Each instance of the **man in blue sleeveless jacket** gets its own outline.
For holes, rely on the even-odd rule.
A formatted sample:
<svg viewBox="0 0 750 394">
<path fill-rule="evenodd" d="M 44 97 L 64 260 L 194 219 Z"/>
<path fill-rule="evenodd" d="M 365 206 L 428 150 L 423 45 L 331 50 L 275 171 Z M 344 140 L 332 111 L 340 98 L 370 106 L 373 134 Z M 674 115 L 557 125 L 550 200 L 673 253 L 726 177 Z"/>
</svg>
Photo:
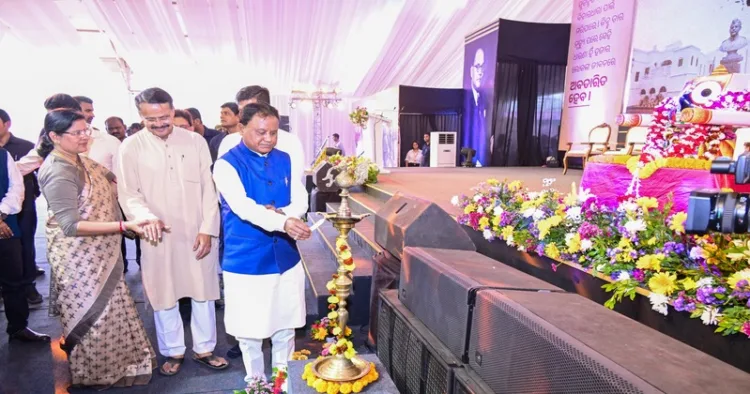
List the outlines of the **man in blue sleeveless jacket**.
<svg viewBox="0 0 750 394">
<path fill-rule="evenodd" d="M 23 267 L 21 237 L 21 231 L 18 223 L 17 214 L 21 211 L 25 190 L 22 176 L 10 154 L 4 149 L 0 147 L 0 285 L 8 323 L 6 330 L 12 340 L 18 340 L 28 342 L 40 342 L 49 341 L 51 337 L 31 331 L 27 326 L 29 314 L 29 309 L 23 282 Z"/>
<path fill-rule="evenodd" d="M 214 164 L 214 178 L 221 200 L 224 236 L 224 254 L 223 261 L 225 300 L 225 332 L 238 338 L 247 373 L 246 380 L 265 375 L 262 347 L 263 339 L 271 337 L 272 343 L 272 365 L 284 369 L 294 350 L 295 329 L 305 325 L 304 273 L 295 241 L 308 239 L 312 232 L 300 218 L 307 212 L 307 193 L 301 180 L 292 176 L 291 162 L 289 154 L 275 149 L 279 125 L 279 115 L 276 109 L 264 103 L 246 105 L 241 113 L 242 143 L 231 149 Z"/>
</svg>

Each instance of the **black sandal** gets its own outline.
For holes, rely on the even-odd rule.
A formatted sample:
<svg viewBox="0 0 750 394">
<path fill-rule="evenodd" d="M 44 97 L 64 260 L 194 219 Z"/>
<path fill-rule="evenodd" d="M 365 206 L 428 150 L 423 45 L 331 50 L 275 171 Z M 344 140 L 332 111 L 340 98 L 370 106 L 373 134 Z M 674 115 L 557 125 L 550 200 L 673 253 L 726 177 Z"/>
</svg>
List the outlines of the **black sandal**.
<svg viewBox="0 0 750 394">
<path fill-rule="evenodd" d="M 203 365 L 215 370 L 223 370 L 229 366 L 229 362 L 227 361 L 222 365 L 215 365 L 211 364 L 211 361 L 218 361 L 218 357 L 212 354 L 206 356 L 198 357 L 195 353 L 193 356 L 193 360 Z"/>
<path fill-rule="evenodd" d="M 168 376 L 172 376 L 178 373 L 181 369 L 181 365 L 182 365 L 184 361 L 184 357 L 180 358 L 168 357 L 167 358 L 164 364 L 159 368 L 159 372 L 161 375 Z M 164 370 L 164 366 L 166 365 L 169 364 L 171 370 L 171 367 L 175 366 L 179 366 L 176 371 L 172 372 L 168 372 Z"/>
</svg>

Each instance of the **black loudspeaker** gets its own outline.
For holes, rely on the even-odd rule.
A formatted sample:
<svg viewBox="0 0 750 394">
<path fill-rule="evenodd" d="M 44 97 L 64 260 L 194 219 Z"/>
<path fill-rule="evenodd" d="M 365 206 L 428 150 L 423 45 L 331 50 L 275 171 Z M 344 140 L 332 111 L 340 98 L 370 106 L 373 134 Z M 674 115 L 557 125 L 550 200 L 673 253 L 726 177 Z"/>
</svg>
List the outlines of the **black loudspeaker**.
<svg viewBox="0 0 750 394">
<path fill-rule="evenodd" d="M 326 203 L 341 203 L 341 198 L 338 192 L 323 192 L 316 188 L 311 192 L 310 197 L 310 212 L 327 212 Z"/>
<path fill-rule="evenodd" d="M 377 356 L 393 380 L 400 393 L 413 394 L 450 394 L 453 382 L 453 372 L 456 367 L 460 367 L 460 363 L 423 324 L 414 317 L 398 299 L 398 290 L 382 290 L 380 294 L 379 323 L 377 331 Z"/>
<path fill-rule="evenodd" d="M 486 289 L 477 292 L 469 350 L 469 365 L 493 391 L 500 393 L 661 393 L 690 393 L 707 391 L 726 393 L 750 393 L 750 379 L 748 374 L 654 330 L 576 294 L 547 293 Z M 695 365 L 700 365 L 700 372 L 695 371 Z"/>
<path fill-rule="evenodd" d="M 452 393 L 455 394 L 495 394 L 494 393 L 481 378 L 469 369 L 463 368 L 459 369 L 454 369 L 454 378 L 452 388 Z"/>
<path fill-rule="evenodd" d="M 338 148 L 328 147 L 326 149 L 325 147 L 325 152 L 326 156 L 330 157 L 339 154 L 339 156 L 342 152 L 342 150 Z"/>
<path fill-rule="evenodd" d="M 474 298 L 478 289 L 490 287 L 495 288 L 518 289 L 528 291 L 562 292 L 562 290 L 543 281 L 475 252 L 467 251 L 406 247 L 404 251 L 399 288 L 400 292 L 400 299 L 406 307 L 442 341 L 454 356 L 467 363 L 468 340 L 471 329 Z"/>
<path fill-rule="evenodd" d="M 335 184 L 334 179 L 339 172 L 335 170 L 330 172 L 330 177 L 329 175 L 332 165 L 326 161 L 323 161 L 316 166 L 312 171 L 312 181 L 319 191 L 324 192 L 337 192 L 341 189 Z"/>
<path fill-rule="evenodd" d="M 308 211 L 306 212 L 312 212 L 310 208 L 311 208 L 312 204 L 311 194 L 312 192 L 315 188 L 315 186 L 313 182 L 313 177 L 309 172 L 305 172 L 305 188 L 307 193 L 308 199 Z"/>
<path fill-rule="evenodd" d="M 401 261 L 390 254 L 387 250 L 384 250 L 373 256 L 373 269 L 371 279 L 370 310 L 368 341 L 371 345 L 377 346 L 378 319 L 379 294 L 382 289 L 392 289 L 397 290 L 400 277 Z"/>
<path fill-rule="evenodd" d="M 458 223 L 446 212 L 434 203 L 397 192 L 376 212 L 375 221 L 375 242 L 398 258 L 403 259 L 403 249 L 408 246 L 417 247 L 427 247 L 462 250 L 476 251 L 475 245 Z"/>
</svg>

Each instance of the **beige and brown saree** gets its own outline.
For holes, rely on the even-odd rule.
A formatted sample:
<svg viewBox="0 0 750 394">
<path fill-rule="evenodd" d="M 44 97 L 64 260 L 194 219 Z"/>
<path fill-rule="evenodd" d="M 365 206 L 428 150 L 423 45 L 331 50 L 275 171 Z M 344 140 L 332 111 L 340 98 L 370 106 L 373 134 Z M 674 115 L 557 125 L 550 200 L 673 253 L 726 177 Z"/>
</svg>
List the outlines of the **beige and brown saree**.
<svg viewBox="0 0 750 394">
<path fill-rule="evenodd" d="M 69 224 L 76 212 L 73 208 L 77 191 L 77 217 L 73 220 L 106 222 L 121 220 L 111 173 L 88 158 L 83 157 L 75 164 L 53 152 L 40 169 L 40 184 L 51 209 L 46 229 L 48 259 L 51 266 L 50 313 L 61 318 L 64 338 L 61 346 L 68 354 L 72 384 L 87 386 L 126 386 L 147 384 L 156 365 L 155 355 L 123 276 L 123 263 L 120 250 L 121 234 L 94 236 L 71 236 L 64 233 L 63 216 Z"/>
</svg>

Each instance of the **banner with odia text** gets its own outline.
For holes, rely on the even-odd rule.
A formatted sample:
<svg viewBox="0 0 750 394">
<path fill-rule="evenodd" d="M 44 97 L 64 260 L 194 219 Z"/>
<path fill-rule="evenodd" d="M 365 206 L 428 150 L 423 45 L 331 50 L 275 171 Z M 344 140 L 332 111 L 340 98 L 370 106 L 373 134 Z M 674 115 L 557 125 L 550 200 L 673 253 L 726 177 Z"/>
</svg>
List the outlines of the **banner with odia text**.
<svg viewBox="0 0 750 394">
<path fill-rule="evenodd" d="M 567 150 L 569 142 L 583 142 L 587 141 L 589 131 L 598 124 L 607 123 L 612 127 L 610 142 L 614 144 L 617 140 L 617 126 L 615 122 L 617 115 L 621 112 L 630 56 L 636 5 L 636 0 L 575 0 L 572 19 L 565 92 L 560 138 L 560 150 Z"/>
</svg>

